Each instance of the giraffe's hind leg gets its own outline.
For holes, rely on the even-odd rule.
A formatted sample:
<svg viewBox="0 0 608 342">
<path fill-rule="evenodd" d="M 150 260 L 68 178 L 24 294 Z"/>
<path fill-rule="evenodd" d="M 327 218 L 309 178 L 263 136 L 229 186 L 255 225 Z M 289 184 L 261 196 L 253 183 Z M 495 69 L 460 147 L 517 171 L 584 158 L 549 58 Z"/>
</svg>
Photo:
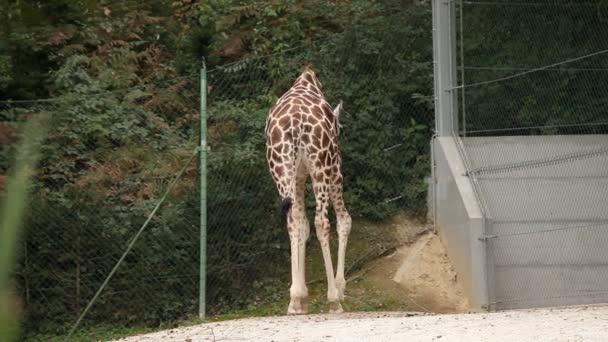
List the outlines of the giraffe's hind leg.
<svg viewBox="0 0 608 342">
<path fill-rule="evenodd" d="M 341 313 L 343 310 L 340 301 L 340 295 L 335 282 L 330 246 L 330 223 L 328 217 L 328 212 L 330 188 L 328 180 L 323 170 L 312 173 L 313 187 L 315 193 L 316 207 L 315 224 L 317 237 L 321 246 L 326 272 L 328 288 L 327 297 L 331 313 Z"/>
<path fill-rule="evenodd" d="M 308 239 L 310 230 L 308 221 L 306 217 L 304 199 L 305 184 L 307 176 L 305 168 L 301 164 L 296 172 L 295 199 L 290 214 L 288 225 L 291 248 L 292 270 L 292 284 L 290 290 L 290 303 L 288 309 L 288 314 L 305 314 L 308 310 L 308 290 L 305 281 L 305 267 L 306 243 Z"/>
<path fill-rule="evenodd" d="M 344 294 L 346 282 L 344 274 L 345 262 L 345 257 L 348 238 L 351 230 L 352 220 L 344 204 L 341 180 L 342 178 L 339 174 L 335 179 L 339 180 L 331 189 L 331 193 L 330 195 L 335 212 L 337 223 L 337 230 L 339 242 L 338 249 L 338 261 L 335 281 L 339 296 L 340 301 L 344 301 Z"/>
<path fill-rule="evenodd" d="M 290 288 L 290 301 L 287 312 L 289 314 L 301 314 L 306 313 L 308 292 L 305 282 L 304 262 L 305 254 L 305 244 L 308 237 L 309 231 L 305 216 L 303 191 L 305 178 L 298 176 L 306 172 L 298 170 L 298 163 L 296 151 L 288 144 L 285 149 L 281 144 L 276 146 L 268 144 L 267 149 L 267 157 L 271 174 L 282 199 L 286 216 L 288 234 L 290 239 L 291 255 L 291 270 L 292 280 Z"/>
</svg>

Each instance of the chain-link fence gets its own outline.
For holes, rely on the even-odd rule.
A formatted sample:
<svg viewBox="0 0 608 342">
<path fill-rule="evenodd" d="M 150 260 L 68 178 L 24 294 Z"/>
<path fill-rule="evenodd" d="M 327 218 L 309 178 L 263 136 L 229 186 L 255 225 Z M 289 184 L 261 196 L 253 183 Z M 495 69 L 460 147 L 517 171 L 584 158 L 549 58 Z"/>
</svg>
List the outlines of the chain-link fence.
<svg viewBox="0 0 608 342">
<path fill-rule="evenodd" d="M 197 159 L 200 96 L 198 75 L 187 75 L 130 88 L 90 93 L 73 92 L 57 98 L 28 101 L 3 101 L 0 106 L 2 137 L 1 165 L 4 175 L 10 170 L 12 151 L 20 123 L 44 111 L 52 117 L 23 230 L 19 261 L 14 274 L 14 286 L 23 304 L 25 333 L 47 332 L 64 335 L 103 286 L 86 315 L 82 325 L 112 324 L 125 326 L 141 324 L 156 325 L 197 316 L 199 301 L 200 249 L 200 198 Z M 217 315 L 284 300 L 286 309 L 289 281 L 289 241 L 278 215 L 279 199 L 265 162 L 264 127 L 267 110 L 288 88 L 308 62 L 314 66 L 330 103 L 344 102 L 340 148 L 342 154 L 346 204 L 354 220 L 352 249 L 347 253 L 347 268 L 351 269 L 366 258 L 386 251 L 386 244 L 370 251 L 372 236 L 361 233 L 367 221 L 386 222 L 403 209 L 425 210 L 426 177 L 429 172 L 429 141 L 432 129 L 432 84 L 430 6 L 422 1 L 403 11 L 371 15 L 365 22 L 352 24 L 347 31 L 266 56 L 259 56 L 220 66 L 210 66 L 207 75 L 208 127 L 207 196 L 207 314 Z M 307 197 L 308 209 L 314 209 L 314 198 Z M 317 248 L 314 233 L 309 248 Z"/>
<path fill-rule="evenodd" d="M 608 4 L 601 1 L 574 2 L 570 1 L 457 1 L 458 35 L 459 130 L 469 176 L 477 191 L 486 222 L 488 281 L 490 307 L 499 309 L 604 302 L 608 301 L 608 252 L 605 247 L 608 236 L 608 109 L 607 91 L 608 55 Z"/>
<path fill-rule="evenodd" d="M 20 122 L 44 113 L 50 117 L 48 133 L 42 146 L 41 159 L 24 224 L 18 264 L 15 270 L 15 285 L 24 309 L 24 331 L 64 332 L 80 315 L 159 202 L 171 184 L 175 181 L 164 201 L 128 254 L 86 317 L 86 323 L 105 322 L 163 321 L 168 319 L 185 318 L 185 313 L 195 311 L 198 305 L 199 214 L 196 161 L 199 94 L 196 75 L 143 86 L 89 96 L 80 94 L 50 99 L 19 102 L 4 102 L 1 113 L 5 137 L 16 140 Z M 3 170 L 9 170 L 14 143 L 5 140 L 3 155 Z M 161 102 L 162 97 L 171 97 L 173 103 Z"/>
</svg>

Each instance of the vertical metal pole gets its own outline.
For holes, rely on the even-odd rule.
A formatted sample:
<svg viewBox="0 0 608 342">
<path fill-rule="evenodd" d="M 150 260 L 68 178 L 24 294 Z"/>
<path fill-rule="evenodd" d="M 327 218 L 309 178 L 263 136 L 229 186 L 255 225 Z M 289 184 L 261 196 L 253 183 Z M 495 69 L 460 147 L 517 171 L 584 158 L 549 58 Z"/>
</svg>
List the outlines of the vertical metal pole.
<svg viewBox="0 0 608 342">
<path fill-rule="evenodd" d="M 207 232 L 207 72 L 204 58 L 203 60 L 200 75 L 200 144 L 199 148 L 200 158 L 200 245 L 200 268 L 199 291 L 199 318 L 204 319 L 206 312 L 206 282 Z"/>
<path fill-rule="evenodd" d="M 462 136 L 466 137 L 467 132 L 466 123 L 466 106 L 465 102 L 466 98 L 465 89 L 465 72 L 464 49 L 464 5 L 463 0 L 460 0 L 459 5 L 460 9 L 459 13 L 460 21 L 459 25 L 460 29 L 460 51 L 461 85 L 461 94 L 462 126 Z"/>
<path fill-rule="evenodd" d="M 458 126 L 457 89 L 453 89 L 457 87 L 456 48 L 456 21 L 454 0 L 433 0 L 433 40 L 434 62 L 435 100 L 435 109 L 436 133 L 440 136 L 450 136 L 458 132 Z"/>
</svg>

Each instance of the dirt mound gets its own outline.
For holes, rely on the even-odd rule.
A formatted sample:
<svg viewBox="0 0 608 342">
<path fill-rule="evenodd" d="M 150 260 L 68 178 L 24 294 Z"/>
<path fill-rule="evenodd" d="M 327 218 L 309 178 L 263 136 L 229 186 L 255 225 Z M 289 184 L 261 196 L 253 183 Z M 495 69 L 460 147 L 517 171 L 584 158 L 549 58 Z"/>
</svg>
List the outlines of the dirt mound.
<svg viewBox="0 0 608 342">
<path fill-rule="evenodd" d="M 470 310 L 469 304 L 461 286 L 457 281 L 457 277 L 452 265 L 438 236 L 433 233 L 427 233 L 412 245 L 400 247 L 392 257 L 400 260 L 400 264 L 394 275 L 392 280 L 397 283 L 407 292 L 409 297 L 428 311 L 437 312 L 465 312 Z"/>
<path fill-rule="evenodd" d="M 362 278 L 367 282 L 371 283 L 375 289 L 402 303 L 403 309 L 407 308 L 411 310 L 438 313 L 455 313 L 472 311 L 443 245 L 439 238 L 428 226 L 411 220 L 404 216 L 395 218 L 392 224 L 395 240 L 399 242 L 399 246 L 389 255 L 376 260 L 366 265 L 353 279 Z"/>
</svg>

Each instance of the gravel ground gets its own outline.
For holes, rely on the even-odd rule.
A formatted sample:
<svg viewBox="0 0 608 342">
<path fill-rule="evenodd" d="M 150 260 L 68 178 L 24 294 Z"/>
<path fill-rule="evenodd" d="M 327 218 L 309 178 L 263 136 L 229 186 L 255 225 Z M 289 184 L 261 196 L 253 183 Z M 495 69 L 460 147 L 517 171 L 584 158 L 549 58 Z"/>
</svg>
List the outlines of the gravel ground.
<svg viewBox="0 0 608 342">
<path fill-rule="evenodd" d="M 509 312 L 442 315 L 435 315 L 411 313 L 349 313 L 338 315 L 310 315 L 306 316 L 253 318 L 204 324 L 174 329 L 151 334 L 131 337 L 119 340 L 125 342 L 143 341 L 147 342 L 170 341 L 196 342 L 201 341 L 399 341 L 507 341 L 608 341 L 608 306 L 582 306 L 578 307 L 508 311 Z"/>
</svg>

